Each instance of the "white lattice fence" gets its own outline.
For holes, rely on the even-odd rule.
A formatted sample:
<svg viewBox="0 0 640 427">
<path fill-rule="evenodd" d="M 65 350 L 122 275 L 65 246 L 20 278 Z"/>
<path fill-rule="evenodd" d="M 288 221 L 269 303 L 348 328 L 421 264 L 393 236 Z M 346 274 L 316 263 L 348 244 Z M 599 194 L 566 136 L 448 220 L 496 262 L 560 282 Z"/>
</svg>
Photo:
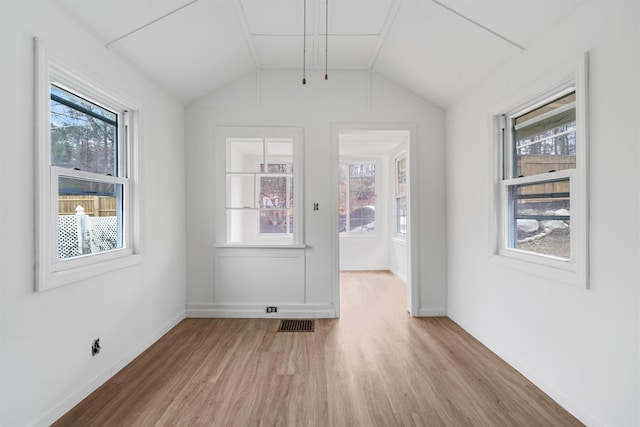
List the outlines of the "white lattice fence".
<svg viewBox="0 0 640 427">
<path fill-rule="evenodd" d="M 79 247 L 78 230 L 76 215 L 58 215 L 58 259 L 64 259 L 80 255 Z"/>
<path fill-rule="evenodd" d="M 117 244 L 117 217 L 113 216 L 97 217 L 91 217 L 83 215 L 58 215 L 58 259 L 64 259 L 86 254 L 100 252 L 116 248 Z"/>
</svg>

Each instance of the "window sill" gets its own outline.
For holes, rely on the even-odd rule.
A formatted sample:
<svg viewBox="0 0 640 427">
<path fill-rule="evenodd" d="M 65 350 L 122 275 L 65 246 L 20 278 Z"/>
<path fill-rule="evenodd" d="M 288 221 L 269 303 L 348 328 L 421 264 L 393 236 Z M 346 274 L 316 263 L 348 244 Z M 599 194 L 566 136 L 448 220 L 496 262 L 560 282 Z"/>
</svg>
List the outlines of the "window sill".
<svg viewBox="0 0 640 427">
<path fill-rule="evenodd" d="M 139 264 L 143 263 L 143 257 L 138 254 L 130 254 L 119 257 L 106 260 L 89 263 L 81 266 L 71 267 L 57 271 L 49 271 L 47 275 L 38 280 L 37 291 L 43 291 L 55 288 L 105 274 L 114 271 L 130 267 Z"/>
<path fill-rule="evenodd" d="M 588 289 L 588 281 L 586 272 L 586 268 L 577 266 L 575 262 L 538 256 L 507 250 L 500 250 L 499 252 L 492 255 L 490 259 L 493 264 L 502 267 L 508 268 L 546 279 L 566 284 L 583 289 Z"/>
<path fill-rule="evenodd" d="M 375 238 L 380 237 L 375 233 L 339 233 L 339 237 L 342 238 L 346 238 L 350 239 L 355 238 Z"/>
<path fill-rule="evenodd" d="M 305 249 L 307 246 L 304 244 L 232 244 L 226 243 L 228 244 L 214 244 L 213 246 L 214 248 L 235 249 Z"/>
</svg>

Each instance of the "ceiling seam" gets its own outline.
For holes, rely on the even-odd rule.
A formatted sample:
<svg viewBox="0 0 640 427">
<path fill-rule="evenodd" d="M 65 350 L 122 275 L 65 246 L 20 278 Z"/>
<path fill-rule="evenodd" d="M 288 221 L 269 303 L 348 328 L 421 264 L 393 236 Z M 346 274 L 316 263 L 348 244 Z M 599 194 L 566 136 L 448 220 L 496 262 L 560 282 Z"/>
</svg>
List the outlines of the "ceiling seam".
<svg viewBox="0 0 640 427">
<path fill-rule="evenodd" d="M 113 44 L 147 27 L 160 21 L 197 2 L 199 0 L 193 0 L 159 17 L 120 36 L 106 43 L 104 46 L 108 48 Z"/>
<path fill-rule="evenodd" d="M 395 0 L 391 7 L 387 16 L 378 40 L 372 52 L 371 58 L 369 62 L 368 68 L 372 69 L 377 61 L 383 46 L 386 41 L 388 35 L 399 10 L 401 6 L 403 0 Z"/>
<path fill-rule="evenodd" d="M 254 42 L 253 44 L 252 36 L 249 30 L 246 14 L 241 4 L 240 0 L 234 0 L 232 1 L 236 15 L 236 16 L 241 27 L 242 33 L 247 47 L 255 67 L 258 69 L 261 68 L 261 64 L 259 56 L 256 48 Z"/>
<path fill-rule="evenodd" d="M 456 15 L 465 20 L 484 30 L 510 44 L 518 48 L 522 53 L 526 50 L 523 46 L 519 44 L 500 34 L 486 26 L 468 17 L 448 6 L 444 4 L 437 0 L 432 0 L 432 2 Z"/>
</svg>

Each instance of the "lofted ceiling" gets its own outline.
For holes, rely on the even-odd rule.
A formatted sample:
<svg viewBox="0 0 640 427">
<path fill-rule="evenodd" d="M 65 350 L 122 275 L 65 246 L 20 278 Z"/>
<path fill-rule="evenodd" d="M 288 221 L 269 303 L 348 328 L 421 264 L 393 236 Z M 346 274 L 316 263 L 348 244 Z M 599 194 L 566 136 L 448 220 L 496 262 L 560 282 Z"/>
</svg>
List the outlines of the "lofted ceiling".
<svg viewBox="0 0 640 427">
<path fill-rule="evenodd" d="M 109 0 L 52 0 L 107 47 L 122 56 L 178 100 L 187 104 L 232 81 L 257 69 L 300 69 L 302 77 L 303 49 L 306 45 L 305 65 L 309 69 L 350 69 L 371 70 L 443 108 L 451 105 L 502 63 L 519 54 L 587 0 L 329 0 L 328 38 L 325 29 L 327 0 L 306 0 L 306 35 L 303 39 L 305 0 Z"/>
</svg>

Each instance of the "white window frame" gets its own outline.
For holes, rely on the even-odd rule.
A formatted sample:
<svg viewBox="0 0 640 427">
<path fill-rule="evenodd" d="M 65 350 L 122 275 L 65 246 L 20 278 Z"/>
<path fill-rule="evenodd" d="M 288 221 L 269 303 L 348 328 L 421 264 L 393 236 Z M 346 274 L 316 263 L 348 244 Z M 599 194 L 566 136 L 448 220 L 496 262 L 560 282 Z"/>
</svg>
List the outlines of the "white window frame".
<svg viewBox="0 0 640 427">
<path fill-rule="evenodd" d="M 142 262 L 139 245 L 138 172 L 137 109 L 132 101 L 116 97 L 112 93 L 50 58 L 42 42 L 34 38 L 35 58 L 35 103 L 36 203 L 35 210 L 36 232 L 36 262 L 35 291 L 44 291 L 123 268 Z M 51 160 L 50 94 L 51 83 L 92 102 L 118 112 L 121 118 L 119 125 L 119 153 L 120 171 L 116 177 L 52 166 Z M 58 180 L 59 176 L 123 185 L 122 229 L 122 248 L 65 259 L 58 259 Z"/>
<path fill-rule="evenodd" d="M 254 126 L 241 127 L 219 126 L 215 130 L 216 151 L 216 200 L 220 201 L 216 206 L 216 240 L 215 247 L 280 248 L 304 248 L 304 208 L 303 155 L 303 132 L 301 127 L 264 127 Z M 291 139 L 293 143 L 293 154 L 292 158 L 293 170 L 294 202 L 292 208 L 294 215 L 294 226 L 292 234 L 272 233 L 260 233 L 260 226 L 258 222 L 256 235 L 253 239 L 242 242 L 230 242 L 227 215 L 229 209 L 238 210 L 253 210 L 258 211 L 258 221 L 260 221 L 260 206 L 227 208 L 227 175 L 237 175 L 235 171 L 227 171 L 227 152 L 228 140 L 237 138 L 274 139 L 280 138 Z M 239 173 L 243 175 L 255 175 L 254 197 L 259 196 L 260 178 L 264 176 L 280 176 L 288 174 L 272 174 L 256 172 L 257 173 Z M 279 156 L 271 157 L 277 161 Z"/>
<path fill-rule="evenodd" d="M 354 157 L 344 157 L 339 159 L 339 166 L 343 164 L 347 164 L 347 178 L 346 176 L 347 184 L 347 212 L 345 218 L 345 231 L 338 235 L 342 237 L 376 237 L 378 233 L 378 227 L 376 226 L 372 232 L 353 232 L 348 229 L 348 226 L 350 222 L 350 217 L 349 213 L 350 207 L 349 200 L 350 186 L 349 165 L 356 164 L 373 164 L 375 168 L 375 187 L 374 222 L 378 223 L 379 218 L 378 217 L 380 213 L 378 208 L 379 202 L 379 185 L 380 185 L 378 176 L 380 168 L 380 161 L 377 159 Z"/>
<path fill-rule="evenodd" d="M 588 288 L 589 279 L 588 222 L 588 54 L 585 53 L 578 65 L 569 73 L 547 85 L 545 89 L 535 89 L 523 98 L 512 108 L 506 108 L 492 116 L 494 149 L 492 175 L 493 196 L 492 217 L 495 221 L 495 226 L 491 227 L 491 260 L 496 264 L 582 288 Z M 540 175 L 513 178 L 505 175 L 511 161 L 511 152 L 508 148 L 512 144 L 509 126 L 505 117 L 511 117 L 533 110 L 574 89 L 576 93 L 576 169 L 561 170 Z M 510 186 L 545 182 L 566 179 L 570 182 L 571 227 L 570 242 L 570 260 L 510 248 L 508 243 L 509 229 L 509 203 L 508 190 Z"/>
<path fill-rule="evenodd" d="M 403 233 L 398 233 L 399 223 L 398 200 L 404 197 L 405 201 L 406 211 L 405 210 L 407 223 L 404 228 L 408 228 L 408 172 L 406 152 L 403 152 L 394 157 L 394 214 L 394 236 L 399 239 L 406 240 L 407 232 Z M 398 194 L 398 188 L 399 184 L 398 179 L 398 165 L 401 160 L 405 160 L 405 173 L 406 187 L 405 194 Z"/>
</svg>

